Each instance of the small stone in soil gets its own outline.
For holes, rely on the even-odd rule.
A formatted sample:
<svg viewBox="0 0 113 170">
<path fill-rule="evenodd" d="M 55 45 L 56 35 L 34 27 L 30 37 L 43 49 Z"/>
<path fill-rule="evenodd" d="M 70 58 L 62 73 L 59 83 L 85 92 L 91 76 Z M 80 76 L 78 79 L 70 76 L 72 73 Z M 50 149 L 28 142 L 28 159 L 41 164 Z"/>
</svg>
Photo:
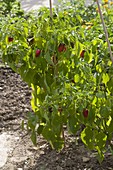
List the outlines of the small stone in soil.
<svg viewBox="0 0 113 170">
<path fill-rule="evenodd" d="M 83 162 L 85 163 L 89 162 L 90 158 L 84 157 L 83 158 Z"/>
</svg>

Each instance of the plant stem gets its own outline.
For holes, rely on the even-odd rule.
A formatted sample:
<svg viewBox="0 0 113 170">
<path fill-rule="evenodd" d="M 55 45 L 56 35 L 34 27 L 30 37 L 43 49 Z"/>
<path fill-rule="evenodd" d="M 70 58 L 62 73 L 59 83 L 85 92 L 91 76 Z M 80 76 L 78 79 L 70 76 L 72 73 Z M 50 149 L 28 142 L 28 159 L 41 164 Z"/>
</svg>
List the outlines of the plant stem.
<svg viewBox="0 0 113 170">
<path fill-rule="evenodd" d="M 99 12 L 101 20 L 105 34 L 106 40 L 107 42 L 110 55 L 110 57 L 113 65 L 113 59 L 111 47 L 109 39 L 108 32 L 106 28 L 106 26 L 104 20 L 103 15 L 101 11 L 100 5 L 98 0 L 96 0 L 98 7 Z"/>
<path fill-rule="evenodd" d="M 57 79 L 58 75 L 58 60 L 56 55 L 54 53 L 53 57 L 54 69 L 54 75 Z"/>
</svg>

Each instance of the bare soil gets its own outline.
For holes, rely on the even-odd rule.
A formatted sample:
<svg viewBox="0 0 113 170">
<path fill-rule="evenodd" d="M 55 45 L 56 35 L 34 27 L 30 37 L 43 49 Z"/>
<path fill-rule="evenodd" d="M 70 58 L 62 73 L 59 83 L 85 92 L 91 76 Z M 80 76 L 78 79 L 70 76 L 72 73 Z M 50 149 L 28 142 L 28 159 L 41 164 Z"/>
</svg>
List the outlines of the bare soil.
<svg viewBox="0 0 113 170">
<path fill-rule="evenodd" d="M 113 155 L 109 152 L 106 153 L 105 158 L 101 165 L 99 163 L 95 155 L 95 152 L 88 151 L 83 144 L 80 139 L 78 141 L 76 137 L 69 135 L 65 131 L 66 143 L 66 147 L 59 153 L 56 151 L 51 149 L 50 145 L 44 140 L 42 136 L 37 136 L 37 147 L 33 146 L 33 145 L 30 139 L 30 135 L 26 131 L 22 131 L 21 124 L 22 120 L 26 120 L 26 112 L 32 111 L 30 105 L 31 93 L 31 89 L 27 85 L 27 84 L 22 81 L 19 75 L 13 72 L 10 68 L 6 67 L 0 67 L 0 134 L 6 132 L 10 137 L 6 140 L 10 140 L 10 149 L 8 152 L 8 158 L 6 164 L 0 170 L 113 170 Z"/>
</svg>

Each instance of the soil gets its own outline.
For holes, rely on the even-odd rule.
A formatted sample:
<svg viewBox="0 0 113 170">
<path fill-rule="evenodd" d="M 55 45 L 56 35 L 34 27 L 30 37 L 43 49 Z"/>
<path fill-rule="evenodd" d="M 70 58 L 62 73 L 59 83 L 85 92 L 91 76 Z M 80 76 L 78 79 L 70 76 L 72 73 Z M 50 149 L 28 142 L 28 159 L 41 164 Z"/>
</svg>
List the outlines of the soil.
<svg viewBox="0 0 113 170">
<path fill-rule="evenodd" d="M 44 140 L 42 136 L 37 136 L 37 147 L 33 146 L 32 141 L 31 143 L 30 136 L 26 130 L 22 131 L 21 123 L 24 119 L 26 124 L 26 114 L 30 111 L 32 111 L 30 105 L 31 93 L 31 89 L 27 85 L 27 84 L 22 81 L 19 75 L 14 72 L 8 67 L 0 67 L 0 134 L 5 133 L 10 136 L 6 139 L 11 141 L 10 148 L 8 151 L 8 158 L 6 164 L 0 170 L 113 170 L 113 155 L 109 152 L 105 153 L 105 158 L 101 165 L 100 165 L 94 152 L 87 150 L 83 144 L 79 138 L 79 140 L 74 136 L 70 135 L 65 132 L 66 141 L 66 145 L 64 149 L 59 153 L 56 151 L 51 149 L 50 145 Z"/>
</svg>

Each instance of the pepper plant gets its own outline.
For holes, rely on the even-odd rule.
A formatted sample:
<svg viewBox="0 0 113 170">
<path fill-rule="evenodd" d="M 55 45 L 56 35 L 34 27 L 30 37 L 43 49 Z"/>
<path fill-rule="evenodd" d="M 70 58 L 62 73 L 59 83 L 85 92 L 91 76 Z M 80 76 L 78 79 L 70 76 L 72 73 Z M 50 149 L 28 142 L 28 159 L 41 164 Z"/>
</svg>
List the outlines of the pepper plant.
<svg viewBox="0 0 113 170">
<path fill-rule="evenodd" d="M 84 0 L 79 3 L 75 1 L 62 4 L 62 8 L 57 6 L 54 10 L 53 8 L 52 21 L 50 15 L 50 10 L 47 8 L 42 8 L 34 14 L 30 14 L 26 17 L 16 18 L 18 17 L 13 17 L 9 14 L 6 19 L 2 21 L 1 36 L 1 40 L 2 58 L 4 63 L 9 65 L 14 71 L 21 75 L 22 79 L 32 88 L 32 97 L 31 104 L 33 112 L 28 114 L 28 127 L 31 131 L 31 138 L 34 144 L 36 144 L 37 135 L 41 135 L 51 144 L 52 148 L 59 150 L 63 148 L 65 143 L 64 126 L 67 127 L 68 132 L 75 135 L 80 129 L 83 124 L 84 128 L 81 133 L 80 136 L 85 145 L 92 150 L 97 150 L 101 161 L 103 158 L 107 148 L 106 145 L 107 141 L 112 148 L 112 144 L 111 144 L 113 133 L 113 66 L 109 56 L 109 53 L 98 11 L 96 5 L 92 5 L 88 7 L 84 7 Z M 113 39 L 112 29 L 113 21 L 113 10 L 112 5 L 108 7 L 101 6 L 108 30 L 111 43 L 112 45 Z"/>
</svg>

